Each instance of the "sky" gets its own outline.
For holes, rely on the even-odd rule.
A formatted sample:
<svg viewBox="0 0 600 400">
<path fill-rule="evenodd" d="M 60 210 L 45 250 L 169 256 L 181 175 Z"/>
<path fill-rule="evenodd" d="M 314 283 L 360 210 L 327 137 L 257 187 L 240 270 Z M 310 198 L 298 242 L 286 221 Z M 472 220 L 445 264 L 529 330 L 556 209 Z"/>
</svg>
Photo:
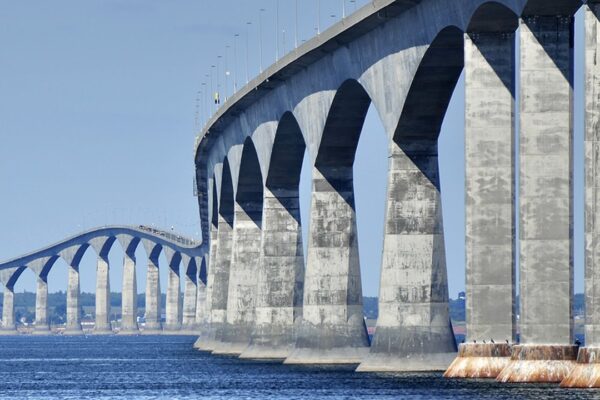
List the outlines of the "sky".
<svg viewBox="0 0 600 400">
<path fill-rule="evenodd" d="M 297 43 L 301 43 L 340 19 L 342 15 L 366 4 L 369 0 L 298 0 L 298 14 L 293 0 L 85 0 L 0 0 L 0 213 L 0 259 L 8 259 L 53 243 L 88 228 L 111 224 L 154 225 L 200 239 L 199 212 L 193 189 L 195 135 L 210 113 L 207 86 L 219 87 L 223 99 L 250 79 Z M 355 185 L 360 257 L 364 295 L 374 296 L 378 293 L 387 173 L 387 146 L 383 128 L 372 106 L 362 133 L 355 163 Z M 461 77 L 446 117 L 440 138 L 440 168 L 450 294 L 453 298 L 464 286 L 464 83 Z M 575 292 L 583 291 L 583 235 L 582 32 L 579 22 L 576 35 L 575 128 Z M 96 256 L 90 249 L 81 263 L 81 291 L 94 292 Z M 310 169 L 305 161 L 301 181 L 301 211 L 306 238 L 310 201 Z M 120 291 L 122 252 L 117 243 L 110 254 L 112 291 Z M 49 275 L 49 292 L 66 289 L 66 265 L 59 260 Z M 137 253 L 138 292 L 144 292 L 146 256 L 141 246 Z M 16 285 L 16 291 L 35 291 L 34 273 L 26 271 Z M 161 283 L 164 292 L 167 266 L 162 256 Z"/>
</svg>

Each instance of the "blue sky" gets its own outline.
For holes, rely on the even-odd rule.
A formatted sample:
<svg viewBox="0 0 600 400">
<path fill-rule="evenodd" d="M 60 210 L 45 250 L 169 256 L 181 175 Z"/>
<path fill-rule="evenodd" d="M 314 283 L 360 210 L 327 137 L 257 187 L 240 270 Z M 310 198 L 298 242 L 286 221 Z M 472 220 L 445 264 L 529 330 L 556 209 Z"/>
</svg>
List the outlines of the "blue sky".
<svg viewBox="0 0 600 400">
<path fill-rule="evenodd" d="M 193 145 L 196 132 L 196 97 L 206 74 L 213 73 L 213 85 L 217 86 L 216 69 L 218 64 L 222 97 L 232 92 L 235 77 L 238 87 L 260 70 L 258 31 L 262 25 L 263 67 L 273 63 L 276 53 L 275 34 L 278 30 L 280 55 L 295 44 L 295 1 L 279 0 L 279 27 L 276 31 L 276 0 L 174 0 L 170 2 L 154 0 L 28 0 L 18 1 L 0 0 L 0 178 L 2 205 L 0 209 L 0 260 L 13 257 L 59 240 L 82 229 L 108 224 L 156 224 L 197 238 L 199 234 L 198 208 L 193 193 Z M 387 146 L 379 118 L 373 109 L 369 112 L 357 154 L 355 169 L 357 213 L 364 294 L 377 296 L 381 255 L 387 162 Z M 453 298 L 464 286 L 464 87 L 460 81 L 446 118 L 440 142 L 444 216 L 450 289 Z M 577 57 L 576 91 L 576 231 L 583 229 L 581 56 Z M 317 0 L 298 0 L 298 42 L 317 34 Z M 343 2 L 348 13 L 368 1 L 320 0 L 320 30 L 341 18 Z M 81 283 L 83 291 L 94 291 L 95 255 L 89 250 L 81 265 Z M 111 288 L 120 291 L 121 249 L 116 245 L 111 254 Z M 66 267 L 59 261 L 49 277 L 50 292 L 66 288 Z M 576 291 L 582 291 L 583 234 L 576 234 Z M 305 167 L 302 179 L 302 212 L 306 229 L 310 191 L 310 170 Z M 146 256 L 142 249 L 138 253 L 138 291 L 144 291 Z M 27 272 L 16 286 L 17 291 L 34 290 L 34 274 Z M 207 104 L 201 100 L 199 120 L 207 117 Z M 166 283 L 166 268 L 161 268 L 161 281 Z M 581 48 L 581 28 L 579 23 L 577 47 Z M 249 47 L 246 69 L 246 41 Z"/>
</svg>

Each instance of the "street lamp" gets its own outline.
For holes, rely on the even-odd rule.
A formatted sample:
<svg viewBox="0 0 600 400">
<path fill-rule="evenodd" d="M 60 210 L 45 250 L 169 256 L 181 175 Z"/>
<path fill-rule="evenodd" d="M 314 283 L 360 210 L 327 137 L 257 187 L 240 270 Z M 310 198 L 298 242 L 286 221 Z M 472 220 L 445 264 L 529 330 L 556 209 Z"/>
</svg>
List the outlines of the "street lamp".
<svg viewBox="0 0 600 400">
<path fill-rule="evenodd" d="M 259 11 L 259 47 L 260 67 L 260 73 L 264 72 L 263 71 L 263 57 L 262 36 L 262 15 L 265 10 L 266 9 L 262 8 Z"/>
<path fill-rule="evenodd" d="M 237 40 L 240 35 L 238 33 L 234 34 L 234 44 L 233 51 L 234 55 L 233 66 L 233 81 L 234 93 L 237 92 L 237 76 L 236 72 L 237 66 Z"/>
<path fill-rule="evenodd" d="M 246 82 L 248 85 L 249 81 L 249 28 L 252 23 L 253 22 L 246 22 Z"/>
</svg>

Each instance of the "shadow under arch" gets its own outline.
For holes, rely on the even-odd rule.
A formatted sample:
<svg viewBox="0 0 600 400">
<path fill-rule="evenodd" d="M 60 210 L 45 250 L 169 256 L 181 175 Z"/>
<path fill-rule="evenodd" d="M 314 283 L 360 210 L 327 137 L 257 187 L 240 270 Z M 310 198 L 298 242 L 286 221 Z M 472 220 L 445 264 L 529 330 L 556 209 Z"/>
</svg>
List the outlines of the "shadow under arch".
<svg viewBox="0 0 600 400">
<path fill-rule="evenodd" d="M 236 194 L 236 202 L 249 218 L 260 228 L 262 223 L 263 187 L 263 181 L 257 152 L 251 137 L 247 137 L 244 143 L 240 162 L 238 182 Z"/>
</svg>

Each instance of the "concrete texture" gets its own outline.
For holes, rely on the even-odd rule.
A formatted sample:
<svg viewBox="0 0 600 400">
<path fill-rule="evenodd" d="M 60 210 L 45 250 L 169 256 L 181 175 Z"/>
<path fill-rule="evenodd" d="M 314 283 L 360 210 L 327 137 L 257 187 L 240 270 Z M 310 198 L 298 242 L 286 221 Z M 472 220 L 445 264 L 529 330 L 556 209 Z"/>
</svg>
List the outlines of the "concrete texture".
<svg viewBox="0 0 600 400">
<path fill-rule="evenodd" d="M 206 261 L 207 257 L 202 257 L 201 259 L 197 259 L 197 266 L 199 262 L 200 268 L 198 269 L 196 302 L 195 313 L 195 327 L 196 331 L 202 334 L 203 333 L 207 323 L 207 289 L 206 285 L 207 279 L 207 268 Z"/>
<path fill-rule="evenodd" d="M 50 329 L 48 317 L 48 289 L 47 276 L 42 277 L 38 275 L 37 279 L 36 296 L 35 319 L 35 333 L 49 333 Z"/>
<path fill-rule="evenodd" d="M 297 338 L 294 350 L 284 362 L 290 364 L 358 364 L 368 352 L 369 341 L 363 317 L 362 296 L 354 198 L 352 179 L 352 168 L 323 167 L 320 171 L 316 166 L 313 170 L 313 188 L 311 202 L 311 217 L 306 270 L 304 284 L 303 318 L 298 322 Z"/>
<path fill-rule="evenodd" d="M 568 345 L 573 342 L 572 320 L 573 264 L 572 242 L 573 232 L 572 112 L 572 71 L 571 42 L 572 18 L 559 16 L 532 16 L 521 20 L 521 41 L 520 180 L 520 294 L 521 298 L 520 337 L 522 344 L 561 344 Z"/>
<path fill-rule="evenodd" d="M 497 342 L 514 341 L 516 332 L 514 305 L 516 292 L 514 202 L 515 197 L 514 162 L 514 123 L 515 38 L 513 32 L 494 32 L 490 33 L 474 33 L 465 35 L 465 89 L 466 121 L 465 125 L 466 185 L 466 312 L 467 342 L 493 340 Z"/>
<path fill-rule="evenodd" d="M 136 265 L 135 250 L 137 246 L 137 242 L 131 241 L 123 246 L 125 253 L 123 259 L 122 297 L 121 318 L 121 326 L 119 332 L 121 334 L 139 334 L 137 319 L 137 288 Z"/>
<path fill-rule="evenodd" d="M 149 260 L 147 268 L 145 302 L 145 321 L 144 333 L 158 332 L 162 330 L 161 319 L 161 298 L 158 259 Z"/>
<path fill-rule="evenodd" d="M 195 259 L 186 256 L 182 256 L 182 263 L 185 269 L 184 280 L 184 295 L 182 311 L 182 329 L 188 332 L 193 332 L 195 329 L 197 294 L 197 268 Z"/>
<path fill-rule="evenodd" d="M 459 353 L 450 366 L 444 374 L 444 378 L 458 378 L 485 379 L 496 378 L 509 363 L 512 352 L 511 344 L 506 343 L 464 343 L 459 345 Z"/>
<path fill-rule="evenodd" d="M 406 143 L 392 144 L 389 171 L 385 234 L 379 298 L 379 317 L 369 356 L 359 366 L 358 371 L 397 371 L 446 370 L 456 355 L 456 346 L 449 316 L 447 278 L 439 181 L 437 139 L 420 141 L 414 139 Z"/>
<path fill-rule="evenodd" d="M 566 345 L 546 345 L 515 345 L 512 349 L 511 361 L 497 377 L 496 380 L 503 383 L 560 383 L 572 372 L 576 365 L 576 361 L 578 352 L 578 346 Z"/>
<path fill-rule="evenodd" d="M 14 288 L 5 286 L 3 294 L 3 301 L 2 324 L 2 329 L 3 333 L 12 332 L 16 333 L 16 329 L 14 317 Z"/>
<path fill-rule="evenodd" d="M 167 288 L 165 310 L 166 316 L 163 330 L 168 331 L 179 331 L 181 328 L 181 306 L 180 297 L 181 293 L 180 282 L 180 274 L 181 254 L 165 248 L 165 253 L 167 260 L 168 267 Z"/>
<path fill-rule="evenodd" d="M 521 345 L 514 347 L 511 361 L 497 378 L 500 382 L 561 382 L 574 366 L 578 348 L 569 345 L 573 342 L 572 298 L 573 294 L 573 240 L 572 101 L 572 18 L 561 16 L 528 16 L 521 20 L 520 40 L 521 44 L 520 185 L 520 297 L 521 301 L 520 326 Z"/>
<path fill-rule="evenodd" d="M 586 347 L 579 349 L 576 368 L 561 382 L 561 387 L 570 388 L 600 388 L 600 348 L 600 309 L 600 293 L 598 289 L 600 282 L 599 246 L 600 232 L 597 224 L 598 219 L 597 210 L 600 205 L 599 190 L 600 173 L 598 166 L 600 159 L 599 149 L 600 133 L 598 128 L 600 121 L 600 100 L 598 96 L 600 89 L 600 67 L 598 63 L 598 52 L 600 44 L 600 25 L 598 17 L 600 16 L 600 4 L 596 1 L 590 1 L 584 7 L 585 41 L 585 147 L 585 290 L 586 311 L 585 316 L 585 341 Z"/>
<path fill-rule="evenodd" d="M 98 257 L 96 273 L 96 287 L 95 322 L 94 333 L 98 334 L 103 333 L 112 333 L 112 330 L 110 322 L 110 290 L 109 267 L 109 262 L 107 258 Z"/>
<path fill-rule="evenodd" d="M 214 206 L 215 210 L 212 215 L 215 220 L 211 225 L 210 242 L 210 250 L 208 256 L 208 269 L 206 275 L 206 303 L 204 308 L 205 312 L 204 318 L 204 322 L 200 327 L 200 335 L 194 344 L 194 348 L 205 351 L 212 351 L 212 345 L 215 339 L 215 330 L 211 321 L 213 297 L 213 289 L 215 278 L 215 269 L 218 244 L 218 206 Z"/>
<path fill-rule="evenodd" d="M 74 335 L 83 334 L 80 319 L 81 318 L 80 311 L 80 286 L 79 265 L 69 265 L 68 268 L 67 299 L 67 319 L 65 329 L 65 334 Z"/>
</svg>

